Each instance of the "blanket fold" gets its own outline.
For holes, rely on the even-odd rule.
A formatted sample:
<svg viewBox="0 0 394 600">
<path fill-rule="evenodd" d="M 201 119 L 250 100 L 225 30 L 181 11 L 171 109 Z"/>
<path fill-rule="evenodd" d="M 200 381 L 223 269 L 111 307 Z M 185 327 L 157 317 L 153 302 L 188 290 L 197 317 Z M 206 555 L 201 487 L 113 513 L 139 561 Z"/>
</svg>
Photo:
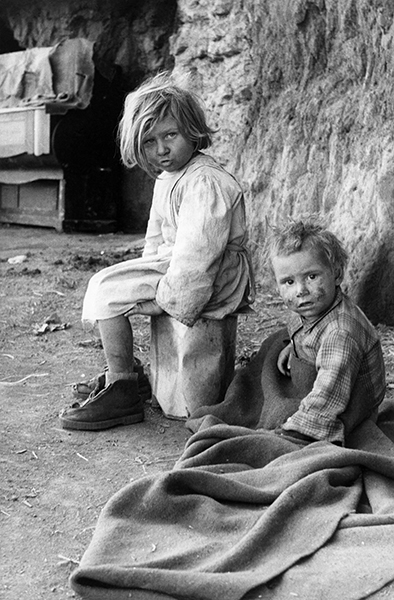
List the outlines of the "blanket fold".
<svg viewBox="0 0 394 600">
<path fill-rule="evenodd" d="M 221 405 L 206 407 L 192 415 L 188 424 L 194 431 L 173 470 L 138 480 L 118 491 L 102 510 L 91 542 L 70 580 L 72 586 L 83 598 L 117 600 L 131 597 L 138 600 L 258 600 L 280 600 L 294 596 L 307 600 L 359 600 L 371 596 L 394 579 L 394 423 L 392 402 L 386 401 L 377 424 L 367 419 L 349 435 L 345 449 L 326 442 L 306 443 L 276 434 L 274 430 L 297 406 L 303 391 L 313 380 L 313 373 L 306 373 L 297 383 L 282 379 L 274 369 L 275 357 L 285 341 L 283 332 L 263 346 L 250 364 L 238 372 Z"/>
</svg>

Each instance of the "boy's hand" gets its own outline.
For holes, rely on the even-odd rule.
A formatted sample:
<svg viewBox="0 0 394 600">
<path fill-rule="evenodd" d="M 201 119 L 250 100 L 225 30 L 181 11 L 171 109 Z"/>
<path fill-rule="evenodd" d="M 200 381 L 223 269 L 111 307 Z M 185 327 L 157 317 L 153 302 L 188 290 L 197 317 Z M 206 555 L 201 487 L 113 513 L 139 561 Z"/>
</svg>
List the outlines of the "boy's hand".
<svg viewBox="0 0 394 600">
<path fill-rule="evenodd" d="M 290 371 L 291 367 L 290 363 L 291 357 L 291 350 L 292 346 L 290 342 L 279 354 L 277 362 L 277 366 L 279 370 L 282 374 L 286 376 L 290 376 Z"/>
<path fill-rule="evenodd" d="M 147 316 L 156 316 L 162 314 L 164 311 L 160 307 L 155 300 L 149 300 L 142 302 L 138 303 L 131 309 L 125 313 L 126 318 L 127 317 L 139 314 Z"/>
<path fill-rule="evenodd" d="M 281 427 L 279 427 L 274 430 L 275 435 L 276 434 L 287 438 L 292 438 L 298 441 L 309 443 L 312 443 L 320 440 L 311 437 L 294 430 L 286 430 Z"/>
</svg>

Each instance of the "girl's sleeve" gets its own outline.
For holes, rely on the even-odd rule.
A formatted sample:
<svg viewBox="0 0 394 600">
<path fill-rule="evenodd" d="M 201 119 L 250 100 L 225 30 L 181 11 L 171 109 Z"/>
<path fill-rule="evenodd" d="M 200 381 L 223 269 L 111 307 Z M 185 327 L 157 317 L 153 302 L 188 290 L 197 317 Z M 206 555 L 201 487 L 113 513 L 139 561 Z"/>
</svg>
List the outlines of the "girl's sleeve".
<svg viewBox="0 0 394 600">
<path fill-rule="evenodd" d="M 214 284 L 228 240 L 231 226 L 233 205 L 240 191 L 222 178 L 220 172 L 214 175 L 209 171 L 196 174 L 186 186 L 179 210 L 177 231 L 170 266 L 166 274 L 160 282 L 157 290 L 156 301 L 163 310 L 181 322 L 189 326 L 193 325 L 212 296 Z"/>
<path fill-rule="evenodd" d="M 145 243 L 143 253 L 144 257 L 153 255 L 157 253 L 157 249 L 163 242 L 162 231 L 161 227 L 162 219 L 155 209 L 155 205 L 153 201 L 150 211 L 145 238 Z"/>
</svg>

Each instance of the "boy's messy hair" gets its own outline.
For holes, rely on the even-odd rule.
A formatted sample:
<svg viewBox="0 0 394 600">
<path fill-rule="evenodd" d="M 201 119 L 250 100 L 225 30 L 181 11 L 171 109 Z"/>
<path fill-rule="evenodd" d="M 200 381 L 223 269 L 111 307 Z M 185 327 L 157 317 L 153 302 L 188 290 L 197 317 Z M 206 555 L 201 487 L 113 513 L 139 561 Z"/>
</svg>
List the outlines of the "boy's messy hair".
<svg viewBox="0 0 394 600">
<path fill-rule="evenodd" d="M 282 226 L 270 226 L 271 231 L 268 251 L 271 263 L 274 256 L 287 255 L 303 250 L 316 249 L 322 258 L 334 271 L 339 282 L 343 280 L 344 275 L 348 260 L 348 254 L 339 240 L 334 234 L 318 223 L 311 220 L 307 221 L 304 220 L 294 221 Z"/>
<path fill-rule="evenodd" d="M 130 168 L 137 164 L 150 175 L 155 178 L 158 174 L 147 161 L 144 150 L 143 139 L 161 119 L 169 115 L 175 119 L 182 134 L 194 144 L 196 151 L 205 149 L 211 146 L 213 130 L 207 125 L 201 101 L 194 93 L 176 84 L 168 72 L 163 72 L 149 79 L 126 97 L 123 113 L 119 126 L 118 135 L 120 147 L 121 159 L 125 166 Z"/>
</svg>

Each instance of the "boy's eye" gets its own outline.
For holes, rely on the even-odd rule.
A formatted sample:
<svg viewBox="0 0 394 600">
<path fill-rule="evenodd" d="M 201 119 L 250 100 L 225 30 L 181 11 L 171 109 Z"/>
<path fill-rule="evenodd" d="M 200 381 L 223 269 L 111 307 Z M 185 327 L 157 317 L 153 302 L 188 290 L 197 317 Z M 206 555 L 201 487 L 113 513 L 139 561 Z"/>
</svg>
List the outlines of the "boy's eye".
<svg viewBox="0 0 394 600">
<path fill-rule="evenodd" d="M 285 284 L 289 286 L 291 286 L 294 282 L 294 280 L 290 279 L 289 279 L 285 281 Z"/>
<path fill-rule="evenodd" d="M 316 274 L 312 273 L 310 274 L 309 275 L 309 279 L 312 280 L 316 279 Z"/>
</svg>

